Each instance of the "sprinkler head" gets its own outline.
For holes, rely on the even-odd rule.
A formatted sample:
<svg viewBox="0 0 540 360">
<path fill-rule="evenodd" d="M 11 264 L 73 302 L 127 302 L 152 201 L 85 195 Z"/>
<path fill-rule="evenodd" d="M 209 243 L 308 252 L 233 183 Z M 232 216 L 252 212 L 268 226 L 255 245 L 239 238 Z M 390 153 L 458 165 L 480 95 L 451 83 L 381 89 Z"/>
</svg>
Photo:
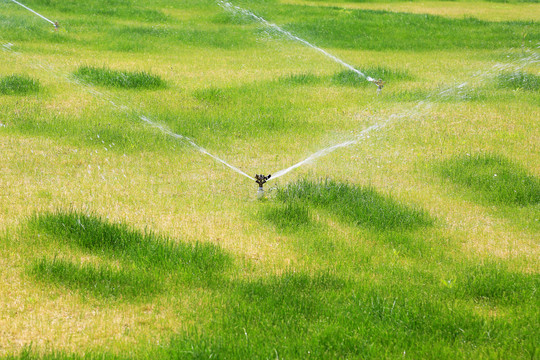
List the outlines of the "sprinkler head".
<svg viewBox="0 0 540 360">
<path fill-rule="evenodd" d="M 256 183 L 258 183 L 260 188 L 262 188 L 264 183 L 266 183 L 269 178 L 270 180 L 271 174 L 267 175 L 269 176 L 266 176 L 262 174 L 257 174 L 256 173 L 255 178 Z"/>
<path fill-rule="evenodd" d="M 379 79 L 373 82 L 377 85 L 377 94 L 378 96 L 381 92 L 383 88 L 385 83 L 382 79 Z"/>
<path fill-rule="evenodd" d="M 54 22 L 55 31 L 57 31 L 59 27 L 59 23 L 57 22 L 58 21 Z"/>
</svg>

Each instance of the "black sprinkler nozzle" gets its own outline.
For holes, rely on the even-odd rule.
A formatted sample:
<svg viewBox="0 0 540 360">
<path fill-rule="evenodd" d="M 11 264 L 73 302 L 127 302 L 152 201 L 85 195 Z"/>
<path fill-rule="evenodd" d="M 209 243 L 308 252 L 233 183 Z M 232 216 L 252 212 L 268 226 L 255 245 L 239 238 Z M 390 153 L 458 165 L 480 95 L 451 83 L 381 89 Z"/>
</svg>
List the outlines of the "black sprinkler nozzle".
<svg viewBox="0 0 540 360">
<path fill-rule="evenodd" d="M 382 90 L 384 86 L 385 82 L 381 79 L 379 79 L 373 82 L 377 85 L 377 93 L 379 94 Z"/>
<path fill-rule="evenodd" d="M 262 188 L 264 183 L 266 183 L 269 178 L 270 180 L 271 174 L 267 175 L 269 176 L 266 176 L 262 174 L 256 174 L 255 177 L 255 182 L 258 183 L 260 188 Z"/>
</svg>

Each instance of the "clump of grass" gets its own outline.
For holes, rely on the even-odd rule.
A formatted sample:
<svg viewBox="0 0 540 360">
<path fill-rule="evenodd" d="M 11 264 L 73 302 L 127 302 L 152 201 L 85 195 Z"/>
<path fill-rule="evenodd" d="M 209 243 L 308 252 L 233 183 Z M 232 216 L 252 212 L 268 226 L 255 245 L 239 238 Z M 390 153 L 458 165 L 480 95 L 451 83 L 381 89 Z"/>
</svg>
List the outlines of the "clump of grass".
<svg viewBox="0 0 540 360">
<path fill-rule="evenodd" d="M 127 225 L 110 223 L 96 216 L 80 214 L 71 211 L 35 215 L 29 222 L 29 228 L 42 234 L 46 234 L 55 240 L 84 250 L 107 261 L 115 261 L 120 267 L 113 269 L 106 265 L 87 263 L 83 265 L 60 259 L 42 259 L 35 262 L 28 272 L 39 280 L 48 281 L 79 290 L 85 291 L 97 296 L 130 299 L 154 293 L 164 286 L 163 282 L 175 279 L 187 284 L 210 285 L 220 278 L 219 274 L 230 262 L 231 258 L 215 245 L 198 243 L 192 245 L 177 243 L 149 232 L 143 233 L 130 229 Z"/>
<path fill-rule="evenodd" d="M 225 90 L 221 88 L 211 87 L 212 88 L 201 89 L 194 92 L 193 95 L 197 100 L 201 101 L 205 101 L 214 103 L 215 102 L 219 102 L 227 99 L 228 98 L 226 90 Z"/>
<path fill-rule="evenodd" d="M 509 72 L 500 74 L 497 78 L 498 86 L 501 88 L 517 89 L 521 89 L 531 91 L 540 91 L 540 76 L 519 71 L 516 72 Z"/>
<path fill-rule="evenodd" d="M 490 154 L 478 154 L 461 156 L 448 160 L 436 166 L 436 170 L 443 176 L 455 183 L 465 187 L 471 190 L 474 196 L 493 203 L 509 205 L 527 206 L 540 203 L 540 180 L 529 174 L 523 169 L 498 155 Z"/>
<path fill-rule="evenodd" d="M 412 208 L 398 202 L 390 197 L 379 194 L 371 187 L 363 187 L 326 180 L 322 182 L 313 182 L 306 180 L 301 180 L 284 188 L 278 189 L 277 198 L 283 201 L 295 200 L 325 208 L 345 219 L 352 221 L 357 224 L 379 230 L 387 230 L 399 228 L 403 229 L 431 225 L 432 221 L 425 211 Z"/>
<path fill-rule="evenodd" d="M 101 255 L 131 261 L 140 266 L 150 266 L 155 268 L 168 269 L 187 270 L 191 273 L 209 274 L 223 270 L 230 260 L 229 256 L 222 251 L 218 246 L 198 242 L 194 244 L 178 243 L 150 232 L 142 233 L 120 223 L 110 223 L 95 215 L 81 214 L 73 211 L 65 212 L 59 211 L 34 216 L 29 222 L 29 226 L 37 231 L 46 233 L 62 241 Z"/>
<path fill-rule="evenodd" d="M 488 300 L 506 303 L 512 303 L 517 305 L 531 301 L 537 304 L 540 300 L 540 294 L 537 292 L 540 287 L 540 275 L 536 274 L 525 274 L 512 272 L 507 269 L 500 263 L 489 263 L 473 266 L 469 266 L 466 270 L 461 272 L 462 276 L 457 282 L 455 286 L 456 292 L 462 296 L 469 297 L 479 300 Z"/>
<path fill-rule="evenodd" d="M 9 75 L 0 78 L 0 94 L 5 95 L 24 95 L 38 92 L 40 89 L 40 85 L 38 80 L 29 77 L 25 75 Z"/>
<path fill-rule="evenodd" d="M 158 282 L 154 279 L 143 272 L 131 270 L 115 270 L 103 265 L 97 266 L 93 264 L 75 264 L 69 261 L 56 258 L 51 260 L 43 258 L 33 263 L 29 273 L 39 280 L 44 281 L 48 281 L 72 288 L 89 292 L 96 296 L 119 298 L 118 297 L 134 298 L 142 295 L 154 293 L 158 290 Z"/>
<path fill-rule="evenodd" d="M 386 82 L 393 82 L 414 79 L 407 71 L 395 70 L 379 66 L 370 68 L 360 69 L 361 72 L 367 76 L 376 79 L 381 79 Z M 333 75 L 331 79 L 332 83 L 339 85 L 359 87 L 371 84 L 366 79 L 359 74 L 351 70 L 345 70 Z"/>
<path fill-rule="evenodd" d="M 73 73 L 76 78 L 84 82 L 96 85 L 108 87 L 114 87 L 128 89 L 154 89 L 163 88 L 167 85 L 159 76 L 150 74 L 144 71 L 136 72 L 113 70 L 103 67 L 99 68 L 90 66 L 81 66 Z"/>
<path fill-rule="evenodd" d="M 312 85 L 317 84 L 321 82 L 320 78 L 313 74 L 307 73 L 302 73 L 298 74 L 291 74 L 283 77 L 279 79 L 280 82 L 293 85 Z"/>
</svg>

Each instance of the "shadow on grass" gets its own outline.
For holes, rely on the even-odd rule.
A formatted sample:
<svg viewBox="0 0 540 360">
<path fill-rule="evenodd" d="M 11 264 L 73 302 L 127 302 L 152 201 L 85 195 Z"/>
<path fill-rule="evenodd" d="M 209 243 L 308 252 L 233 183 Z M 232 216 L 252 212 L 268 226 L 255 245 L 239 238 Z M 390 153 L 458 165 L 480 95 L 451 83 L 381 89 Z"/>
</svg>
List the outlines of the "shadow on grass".
<svg viewBox="0 0 540 360">
<path fill-rule="evenodd" d="M 456 157 L 435 165 L 435 169 L 440 175 L 467 190 L 471 198 L 478 201 L 485 201 L 495 204 L 513 206 L 526 206 L 540 203 L 540 180 L 529 174 L 519 166 L 500 156 L 491 154 L 477 154 Z"/>
<path fill-rule="evenodd" d="M 220 274 L 231 264 L 231 257 L 220 248 L 212 244 L 195 243 L 191 244 L 178 243 L 150 232 L 142 233 L 132 229 L 123 224 L 110 223 L 96 216 L 71 212 L 60 212 L 37 215 L 30 219 L 28 227 L 36 233 L 49 235 L 54 241 L 76 247 L 105 260 L 119 262 L 122 266 L 117 270 L 105 266 L 93 264 L 77 265 L 66 260 L 48 259 L 35 260 L 30 272 L 38 279 L 51 281 L 65 286 L 89 291 L 90 293 L 113 297 L 155 293 L 161 284 L 157 279 L 173 277 L 184 283 L 209 286 L 220 278 Z"/>
</svg>

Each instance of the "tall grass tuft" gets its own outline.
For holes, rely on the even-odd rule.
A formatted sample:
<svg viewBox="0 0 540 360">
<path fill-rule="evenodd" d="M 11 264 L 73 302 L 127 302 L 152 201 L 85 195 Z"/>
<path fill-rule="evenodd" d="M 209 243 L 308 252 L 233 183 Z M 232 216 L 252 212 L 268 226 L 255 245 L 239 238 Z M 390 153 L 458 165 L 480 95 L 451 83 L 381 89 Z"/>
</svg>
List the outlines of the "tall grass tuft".
<svg viewBox="0 0 540 360">
<path fill-rule="evenodd" d="M 414 78 L 408 72 L 400 70 L 395 70 L 379 66 L 375 67 L 360 69 L 360 71 L 366 75 L 375 79 L 381 79 L 387 82 L 393 82 L 407 80 L 411 80 Z M 352 70 L 344 70 L 332 76 L 331 80 L 333 84 L 348 86 L 358 87 L 370 84 L 367 80 Z"/>
<path fill-rule="evenodd" d="M 108 87 L 114 87 L 128 89 L 156 89 L 163 88 L 167 85 L 159 76 L 150 74 L 144 71 L 136 72 L 113 70 L 103 67 L 99 68 L 90 66 L 81 66 L 72 74 L 78 79 L 84 82 L 96 85 Z"/>
<path fill-rule="evenodd" d="M 532 91 L 540 91 L 540 76 L 519 71 L 515 72 L 509 72 L 500 74 L 497 78 L 499 88 L 520 89 Z"/>
<path fill-rule="evenodd" d="M 155 293 L 159 289 L 159 284 L 154 278 L 143 272 L 134 269 L 128 270 L 116 270 L 104 265 L 97 266 L 93 264 L 75 264 L 69 261 L 56 258 L 52 259 L 42 258 L 34 263 L 30 270 L 30 274 L 39 280 L 44 281 L 48 281 L 72 288 L 89 292 L 96 296 L 119 298 L 117 297 L 133 298 L 143 295 Z"/>
<path fill-rule="evenodd" d="M 94 215 L 82 214 L 72 211 L 67 212 L 57 211 L 59 212 L 36 215 L 29 222 L 30 227 L 39 232 L 44 232 L 62 241 L 101 255 L 131 261 L 140 266 L 152 267 L 170 270 L 176 269 L 203 274 L 210 274 L 224 269 L 231 260 L 218 246 L 198 242 L 194 244 L 178 243 L 150 232 L 142 233 L 132 229 L 124 224 L 110 223 Z"/>
<path fill-rule="evenodd" d="M 39 81 L 24 75 L 8 75 L 0 78 L 0 95 L 24 95 L 37 92 L 40 90 L 40 86 Z"/>
<path fill-rule="evenodd" d="M 321 182 L 312 182 L 304 179 L 288 185 L 287 187 L 278 189 L 277 198 L 285 202 L 293 200 L 325 208 L 345 219 L 352 221 L 356 224 L 378 230 L 405 229 L 431 225 L 432 221 L 426 212 L 419 209 L 411 208 L 398 202 L 390 197 L 379 194 L 372 187 L 360 187 L 328 180 Z"/>
<path fill-rule="evenodd" d="M 507 269 L 504 265 L 496 263 L 488 263 L 471 266 L 467 266 L 465 271 L 461 271 L 461 276 L 458 280 L 455 286 L 456 293 L 464 297 L 471 297 L 477 300 L 487 300 L 504 303 L 510 303 L 516 305 L 532 302 L 538 304 L 540 301 L 540 294 L 537 292 L 540 287 L 540 274 L 527 274 L 512 272 Z"/>
<path fill-rule="evenodd" d="M 537 178 L 527 173 L 527 171 L 500 156 L 492 154 L 478 154 L 474 155 L 466 155 L 447 160 L 435 166 L 436 170 L 444 177 L 457 184 L 466 187 L 473 193 L 475 198 L 479 197 L 480 199 L 499 204 L 523 206 L 532 205 L 540 203 L 540 180 Z"/>
<path fill-rule="evenodd" d="M 315 75 L 314 74 L 306 73 L 301 73 L 297 74 L 292 74 L 284 76 L 279 79 L 279 82 L 292 85 L 313 85 L 321 83 L 321 79 Z"/>
</svg>

